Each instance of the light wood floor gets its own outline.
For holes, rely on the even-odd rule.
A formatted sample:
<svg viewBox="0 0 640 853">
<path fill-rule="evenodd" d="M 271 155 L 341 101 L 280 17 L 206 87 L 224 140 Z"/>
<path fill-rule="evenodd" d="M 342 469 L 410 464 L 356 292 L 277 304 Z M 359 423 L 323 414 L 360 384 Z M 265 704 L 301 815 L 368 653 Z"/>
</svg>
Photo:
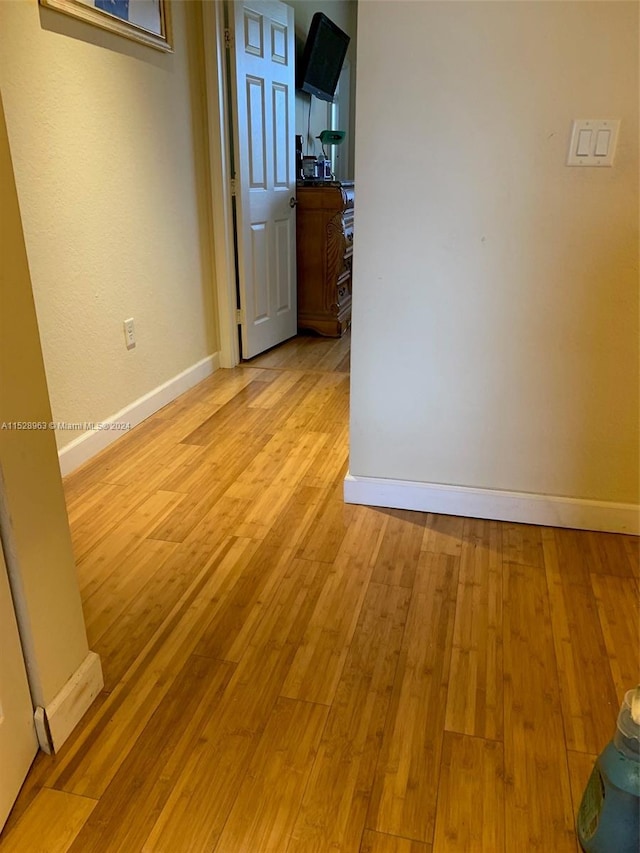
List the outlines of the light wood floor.
<svg viewBox="0 0 640 853">
<path fill-rule="evenodd" d="M 436 853 L 488 851 L 492 853 L 576 853 L 574 815 L 594 757 L 611 737 L 623 691 L 638 682 L 638 540 L 625 537 L 343 505 L 342 482 L 347 467 L 348 341 L 298 339 L 238 369 L 219 372 L 145 422 L 65 482 L 90 646 L 101 655 L 107 687 L 58 757 L 38 756 L 0 844 L 1 851 L 223 853 Z"/>
</svg>

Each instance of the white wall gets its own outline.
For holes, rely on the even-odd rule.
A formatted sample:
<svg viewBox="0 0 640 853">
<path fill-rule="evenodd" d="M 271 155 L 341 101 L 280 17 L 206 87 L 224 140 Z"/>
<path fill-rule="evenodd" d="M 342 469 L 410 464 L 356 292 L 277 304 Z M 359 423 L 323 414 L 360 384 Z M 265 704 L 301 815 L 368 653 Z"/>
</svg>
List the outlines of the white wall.
<svg viewBox="0 0 640 853">
<path fill-rule="evenodd" d="M 0 76 L 54 419 L 67 422 L 102 421 L 218 349 L 207 212 L 206 123 L 203 119 L 200 9 L 196 3 L 173 3 L 174 54 L 164 54 L 53 11 L 39 8 L 36 0 L 0 3 Z M 122 322 L 129 317 L 136 319 L 137 347 L 129 352 L 125 347 Z M 57 435 L 60 448 L 78 437 L 77 431 Z"/>
<path fill-rule="evenodd" d="M 352 179 L 355 147 L 355 96 L 356 62 L 357 0 L 287 0 L 287 4 L 294 8 L 297 46 L 301 54 L 315 12 L 322 12 L 339 27 L 351 37 L 345 61 L 349 66 L 348 119 L 340 119 L 340 127 L 335 129 L 345 130 L 347 135 L 338 152 L 338 156 L 346 156 L 348 175 L 343 175 L 343 179 Z M 296 96 L 296 134 L 302 134 L 305 140 L 304 153 L 317 156 L 322 153 L 320 142 L 315 138 L 322 130 L 330 128 L 330 104 L 304 93 L 298 92 Z M 308 127 L 310 131 L 307 137 Z"/>
<path fill-rule="evenodd" d="M 628 503 L 638 503 L 638 4 L 631 2 L 408 2 L 361 2 L 358 15 L 358 67 L 356 140 L 357 186 L 352 368 L 351 473 L 355 475 Z M 610 169 L 569 168 L 564 165 L 573 118 L 621 118 L 622 124 L 615 166 Z"/>
</svg>

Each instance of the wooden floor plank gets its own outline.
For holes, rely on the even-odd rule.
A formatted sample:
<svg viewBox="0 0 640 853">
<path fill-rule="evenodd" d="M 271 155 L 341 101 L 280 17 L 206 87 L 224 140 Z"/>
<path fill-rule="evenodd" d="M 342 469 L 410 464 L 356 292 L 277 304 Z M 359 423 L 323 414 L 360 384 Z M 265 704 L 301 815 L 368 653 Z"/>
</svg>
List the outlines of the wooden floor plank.
<svg viewBox="0 0 640 853">
<path fill-rule="evenodd" d="M 175 443 L 184 443 L 187 436 L 230 401 L 235 395 L 254 382 L 270 383 L 275 376 L 272 371 L 241 367 L 233 369 L 221 369 L 153 415 L 146 423 L 159 421 L 162 425 L 162 435 L 170 437 Z"/>
<path fill-rule="evenodd" d="M 234 661 L 239 661 L 247 649 L 252 637 L 265 609 L 270 607 L 283 576 L 289 570 L 298 544 L 310 522 L 317 504 L 323 500 L 324 494 L 321 490 L 298 487 L 279 519 L 264 540 L 257 541 L 236 584 L 204 631 L 196 649 L 197 654 Z"/>
<path fill-rule="evenodd" d="M 171 449 L 171 453 L 154 453 L 152 446 L 148 446 L 141 450 L 141 458 L 135 465 L 129 460 L 124 461 L 117 465 L 108 473 L 106 482 L 118 484 L 135 486 L 150 491 L 158 489 L 167 476 L 168 472 L 187 464 L 193 459 L 201 456 L 202 452 L 201 448 L 173 442 L 163 435 L 161 445 L 167 450 Z"/>
<path fill-rule="evenodd" d="M 403 586 L 411 589 L 414 584 L 425 527 L 425 514 L 403 510 L 386 510 L 387 524 L 372 575 L 372 582 Z"/>
<path fill-rule="evenodd" d="M 623 546 L 624 552 L 627 557 L 632 572 L 640 582 L 640 537 L 628 535 L 623 537 Z"/>
<path fill-rule="evenodd" d="M 453 557 L 422 552 L 411 601 L 390 708 L 384 730 L 382 748 L 369 808 L 366 828 L 431 844 L 433 837 L 454 619 L 458 574 L 458 560 Z"/>
<path fill-rule="evenodd" d="M 445 725 L 447 730 L 492 739 L 501 739 L 503 726 L 502 613 L 502 546 L 499 527 L 496 522 L 470 519 L 465 522 L 458 580 L 457 600 Z"/>
<path fill-rule="evenodd" d="M 224 484 L 211 478 L 202 490 L 195 489 L 189 493 L 184 493 L 183 498 L 172 512 L 165 515 L 149 533 L 147 538 L 164 541 L 176 544 L 183 543 L 197 525 L 215 506 L 224 494 L 225 490 Z"/>
<path fill-rule="evenodd" d="M 617 718 L 618 702 L 610 667 L 606 665 L 607 654 L 589 570 L 589 563 L 584 558 L 582 531 L 554 530 L 549 528 L 543 531 L 544 552 L 552 619 L 567 748 L 576 751 L 598 754 L 610 738 L 611 720 Z"/>
<path fill-rule="evenodd" d="M 318 560 L 331 563 L 335 560 L 348 529 L 353 522 L 357 509 L 354 505 L 345 504 L 341 494 L 334 491 L 317 511 L 309 527 L 308 532 L 298 549 L 298 556 L 305 559 Z"/>
<path fill-rule="evenodd" d="M 522 565 L 544 567 L 544 556 L 542 538 L 542 528 L 533 525 L 504 523 L 502 527 L 502 544 L 503 560 Z"/>
<path fill-rule="evenodd" d="M 116 482 L 111 480 L 112 471 L 126 463 L 133 466 L 151 457 L 157 450 L 158 443 L 163 443 L 165 439 L 167 422 L 159 422 L 149 419 L 134 429 L 126 432 L 114 443 L 95 456 L 65 480 L 65 496 L 72 510 L 77 502 L 82 502 L 85 491 L 93 484 Z"/>
<path fill-rule="evenodd" d="M 270 609 L 264 613 L 247 652 L 237 667 L 217 713 L 211 717 L 196 747 L 187 761 L 143 848 L 144 852 L 163 851 L 170 853 L 206 853 L 215 848 L 240 788 L 263 731 L 268 722 L 295 651 L 319 594 L 326 565 L 307 561 L 294 561 L 291 572 L 285 577 Z"/>
<path fill-rule="evenodd" d="M 380 749 L 379 734 L 385 723 L 409 606 L 410 592 L 404 588 L 370 584 L 323 736 L 292 835 L 287 853 L 303 853 L 307 851 L 333 850 L 357 853 L 364 825 Z"/>
<path fill-rule="evenodd" d="M 68 497 L 66 502 L 68 519 L 72 533 L 76 535 L 81 542 L 87 536 L 87 528 L 96 526 L 96 514 L 103 516 L 114 510 L 119 504 L 119 499 L 115 497 L 123 492 L 123 487 L 97 481 L 89 485 L 83 490 L 77 493 L 73 498 Z"/>
<path fill-rule="evenodd" d="M 238 429 L 222 436 L 214 444 L 201 448 L 201 452 L 179 468 L 172 470 L 160 484 L 161 489 L 189 494 L 201 495 L 207 491 L 210 483 L 233 482 L 236 476 L 244 470 L 247 465 L 272 437 L 268 432 Z"/>
<path fill-rule="evenodd" d="M 336 370 L 349 354 L 350 348 L 350 330 L 341 338 L 326 338 L 309 335 L 299 335 L 282 345 L 252 359 L 245 363 L 255 367 L 266 367 L 274 369 L 300 369 L 326 371 Z"/>
<path fill-rule="evenodd" d="M 250 496 L 233 494 L 228 489 L 194 526 L 186 536 L 182 544 L 188 547 L 195 547 L 210 551 L 229 538 L 233 536 L 250 506 L 251 500 Z"/>
<path fill-rule="evenodd" d="M 444 739 L 435 831 L 434 850 L 440 853 L 457 853 L 461 851 L 473 851 L 477 853 L 505 853 L 504 828 L 504 760 L 502 743 L 446 732 Z M 466 784 L 460 785 L 463 777 Z"/>
<path fill-rule="evenodd" d="M 329 709 L 324 706 L 280 698 L 277 702 L 258 745 L 244 781 L 240 788 L 215 850 L 221 853 L 245 853 L 250 850 L 265 853 L 282 853 L 286 850 L 327 717 Z"/>
<path fill-rule="evenodd" d="M 379 833 L 368 830 L 365 831 L 360 849 L 360 853 L 432 853 L 432 846 L 427 844 L 386 834 Z"/>
<path fill-rule="evenodd" d="M 348 420 L 349 410 L 348 406 L 349 384 L 349 377 L 328 373 L 319 376 L 309 392 L 290 413 L 283 425 L 284 429 L 304 429 L 314 431 L 324 431 L 329 424 L 344 423 Z"/>
<path fill-rule="evenodd" d="M 575 853 L 572 806 L 566 758 L 566 750 L 557 671 L 555 665 L 553 636 L 548 593 L 544 572 L 540 568 L 504 563 L 504 659 L 505 681 L 504 757 L 505 765 L 505 839 L 507 851 L 520 850 L 561 853 Z"/>
<path fill-rule="evenodd" d="M 152 576 L 136 598 L 131 601 L 127 609 L 100 638 L 92 647 L 101 656 L 106 689 L 112 691 L 125 677 L 127 672 L 170 616 L 176 604 L 188 591 L 196 577 L 206 573 L 213 567 L 212 560 L 214 554 L 196 544 L 177 546 L 169 558 L 157 566 Z M 243 557 L 236 567 L 239 572 L 250 558 L 257 544 L 243 543 Z"/>
<path fill-rule="evenodd" d="M 292 558 L 292 550 L 282 546 L 264 542 L 256 544 L 239 578 L 213 619 L 209 622 L 196 647 L 195 654 L 233 661 L 241 659 L 265 610 L 271 603 L 285 574 L 289 571 Z"/>
<path fill-rule="evenodd" d="M 328 427 L 347 426 L 349 419 L 349 382 L 347 377 L 337 377 L 331 374 L 326 374 L 316 386 L 313 394 L 309 395 L 302 405 L 295 410 L 286 422 L 287 428 L 300 428 L 325 431 Z"/>
<path fill-rule="evenodd" d="M 267 488 L 272 485 L 293 486 L 301 479 L 297 464 L 303 464 L 306 470 L 311 460 L 304 458 L 304 450 L 308 449 L 311 454 L 319 453 L 326 443 L 326 433 L 303 433 L 293 430 L 281 430 L 272 436 L 257 455 L 234 476 L 233 485 L 240 487 L 254 487 L 249 493 L 252 498 L 257 497 Z M 231 488 L 233 494 L 236 490 Z"/>
<path fill-rule="evenodd" d="M 184 761 L 193 749 L 207 720 L 214 714 L 234 669 L 231 664 L 191 656 L 169 690 L 165 700 L 151 717 L 134 746 L 100 799 L 97 806 L 70 848 L 68 853 L 130 853 L 141 849 L 160 811 L 167 799 Z"/>
<path fill-rule="evenodd" d="M 86 511 L 76 522 L 70 521 L 74 554 L 77 563 L 79 563 L 107 537 L 114 533 L 120 526 L 123 521 L 154 496 L 153 491 L 148 492 L 137 485 L 132 487 L 99 482 L 91 488 L 91 495 L 87 503 Z M 83 584 L 87 582 L 86 571 L 80 574 Z"/>
<path fill-rule="evenodd" d="M 296 382 L 282 399 L 278 405 L 266 410 L 254 409 L 252 413 L 258 415 L 263 426 L 274 433 L 281 431 L 301 432 L 305 430 L 306 417 L 301 424 L 297 424 L 295 416 L 297 412 L 314 406 L 314 401 L 318 400 L 322 379 L 322 374 L 304 373 L 298 373 L 298 378 Z M 323 427 L 329 425 L 322 421 Z"/>
<path fill-rule="evenodd" d="M 427 512 L 425 523 L 425 531 L 421 550 L 458 557 L 461 552 L 465 519 L 457 516 L 442 515 Z"/>
<path fill-rule="evenodd" d="M 305 486 L 302 481 L 293 491 L 288 503 L 274 522 L 267 536 L 262 541 L 266 544 L 280 545 L 294 551 L 296 556 L 301 557 L 302 543 L 308 538 L 309 532 L 321 506 L 325 504 L 331 495 L 328 488 Z M 305 555 L 305 558 L 315 560 L 316 558 Z"/>
<path fill-rule="evenodd" d="M 83 609 L 89 644 L 93 649 L 101 638 L 128 610 L 132 600 L 136 600 L 158 569 L 174 552 L 177 546 L 173 543 L 162 542 L 145 539 L 138 544 L 92 593 L 83 599 Z"/>
<path fill-rule="evenodd" d="M 324 450 L 327 440 L 327 435 L 323 433 L 305 432 L 293 444 L 288 454 L 268 485 L 257 486 L 250 506 L 242 521 L 235 531 L 235 535 L 258 539 L 262 539 L 266 537 L 290 499 L 315 457 Z M 239 486 L 244 485 L 239 480 Z"/>
<path fill-rule="evenodd" d="M 243 387 L 227 402 L 205 420 L 195 429 L 184 437 L 182 444 L 187 445 L 200 445 L 207 446 L 218 436 L 232 430 L 240 412 L 253 400 L 264 392 L 264 383 L 255 381 Z"/>
<path fill-rule="evenodd" d="M 97 804 L 95 800 L 50 789 L 42 788 L 17 826 L 5 836 L 0 844 L 3 853 L 67 853 Z"/>
<path fill-rule="evenodd" d="M 302 481 L 303 484 L 318 487 L 326 487 L 339 484 L 341 494 L 344 489 L 344 478 L 347 472 L 349 455 L 348 446 L 348 424 L 328 424 L 326 431 L 328 437 L 326 454 L 319 454 L 309 467 Z"/>
<path fill-rule="evenodd" d="M 620 577 L 640 577 L 640 555 L 638 547 L 638 537 L 634 537 L 611 533 L 597 533 L 593 531 L 574 531 L 581 552 L 585 557 L 585 564 L 590 572 L 596 574 L 614 575 Z"/>
<path fill-rule="evenodd" d="M 70 792 L 98 798 L 102 795 L 127 756 L 157 707 L 164 699 L 173 681 L 192 653 L 220 601 L 224 589 L 232 587 L 242 569 L 245 552 L 255 546 L 251 541 L 234 540 L 222 547 L 206 565 L 138 656 L 123 678 L 110 694 L 97 717 L 85 731 L 82 739 L 59 762 L 51 776 L 54 787 Z"/>
<path fill-rule="evenodd" d="M 79 586 L 85 601 L 105 582 L 107 577 L 119 567 L 160 521 L 170 514 L 184 498 L 184 494 L 161 491 L 154 491 L 110 531 L 110 535 L 106 536 L 78 562 Z"/>
<path fill-rule="evenodd" d="M 282 696 L 325 704 L 331 704 L 340 677 L 380 545 L 386 524 L 384 514 L 359 506 L 352 527 L 343 541 L 337 557 L 328 573 L 316 606 L 307 626 L 282 690 Z"/>
<path fill-rule="evenodd" d="M 591 582 L 594 593 L 609 665 L 617 694 L 618 704 L 622 703 L 625 692 L 640 683 L 640 604 L 635 581 L 629 578 L 597 574 L 591 574 Z"/>
<path fill-rule="evenodd" d="M 300 379 L 299 373 L 290 371 L 274 372 L 273 379 L 249 404 L 249 408 L 253 408 L 270 409 L 281 404 L 282 402 L 296 386 Z"/>
</svg>

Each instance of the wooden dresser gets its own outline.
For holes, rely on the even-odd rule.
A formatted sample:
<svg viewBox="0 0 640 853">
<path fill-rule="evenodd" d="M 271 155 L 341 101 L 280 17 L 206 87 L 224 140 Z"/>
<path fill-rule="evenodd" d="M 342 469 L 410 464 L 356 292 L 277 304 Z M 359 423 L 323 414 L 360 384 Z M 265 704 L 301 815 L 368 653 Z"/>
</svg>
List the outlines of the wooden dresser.
<svg viewBox="0 0 640 853">
<path fill-rule="evenodd" d="M 351 277 L 355 188 L 353 182 L 325 182 L 313 185 L 299 184 L 297 188 L 297 274 L 298 328 L 316 331 L 324 336 L 340 337 L 349 328 L 351 321 Z"/>
</svg>

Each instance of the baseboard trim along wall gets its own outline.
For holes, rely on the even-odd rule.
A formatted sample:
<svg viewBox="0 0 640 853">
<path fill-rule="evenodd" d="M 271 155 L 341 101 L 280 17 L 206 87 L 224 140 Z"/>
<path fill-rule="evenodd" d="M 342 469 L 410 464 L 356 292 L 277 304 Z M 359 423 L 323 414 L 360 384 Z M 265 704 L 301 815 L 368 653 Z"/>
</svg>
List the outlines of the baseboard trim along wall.
<svg viewBox="0 0 640 853">
<path fill-rule="evenodd" d="M 81 665 L 66 683 L 47 708 L 37 707 L 34 715 L 36 730 L 40 747 L 48 754 L 58 751 L 90 706 L 104 685 L 103 675 L 99 656 L 93 652 L 89 652 Z"/>
<path fill-rule="evenodd" d="M 103 421 L 106 424 L 120 422 L 130 423 L 132 428 L 146 419 L 198 383 L 219 369 L 219 353 L 214 353 L 179 374 L 141 397 L 120 411 Z M 67 475 L 128 432 L 108 429 L 86 431 L 58 452 L 62 477 Z"/>
<path fill-rule="evenodd" d="M 347 503 L 393 508 L 556 527 L 561 527 L 640 535 L 640 505 L 626 504 L 532 494 L 356 476 L 347 473 L 344 483 L 344 498 Z"/>
</svg>

